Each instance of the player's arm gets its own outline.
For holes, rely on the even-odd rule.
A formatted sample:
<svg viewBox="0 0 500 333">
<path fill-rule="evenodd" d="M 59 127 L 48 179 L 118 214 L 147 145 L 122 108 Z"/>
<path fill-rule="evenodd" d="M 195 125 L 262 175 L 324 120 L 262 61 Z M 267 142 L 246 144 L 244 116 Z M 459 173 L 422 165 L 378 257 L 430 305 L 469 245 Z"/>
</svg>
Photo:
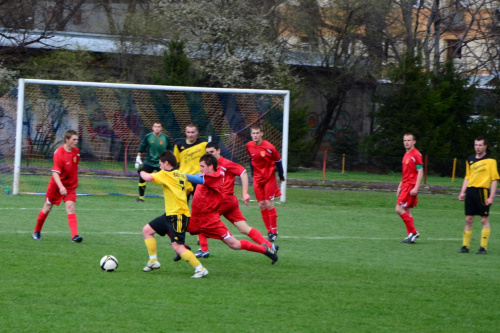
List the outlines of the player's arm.
<svg viewBox="0 0 500 333">
<path fill-rule="evenodd" d="M 498 180 L 494 180 L 491 182 L 490 189 L 490 194 L 488 198 L 485 203 L 488 206 L 493 204 L 494 199 L 497 187 Z"/>
<path fill-rule="evenodd" d="M 275 162 L 275 166 L 278 172 L 279 177 L 281 182 L 284 182 L 285 180 L 283 167 L 282 162 L 280 159 L 279 161 Z"/>
<path fill-rule="evenodd" d="M 197 175 L 185 174 L 189 182 L 196 184 L 205 184 L 204 177 L 199 174 Z"/>
<path fill-rule="evenodd" d="M 144 152 L 147 144 L 146 136 L 141 143 L 141 144 L 138 151 L 136 158 L 135 164 L 135 168 L 138 169 L 143 163 L 141 157 L 142 152 Z"/>
<path fill-rule="evenodd" d="M 52 171 L 52 176 L 59 189 L 61 195 L 67 195 L 67 190 L 64 185 L 63 185 L 61 180 L 60 177 L 59 173 L 55 171 Z"/>
<path fill-rule="evenodd" d="M 144 171 L 141 171 L 140 174 L 141 178 L 146 181 L 148 182 L 152 182 L 154 181 L 154 177 L 151 174 Z"/>
<path fill-rule="evenodd" d="M 464 179 L 460 194 L 459 194 L 458 198 L 461 202 L 462 201 L 465 199 L 466 188 L 467 189 L 469 183 L 469 179 L 468 178 L 464 178 Z"/>
<path fill-rule="evenodd" d="M 396 195 L 398 198 L 401 192 L 402 182 L 403 181 L 401 181 L 398 186 L 396 193 Z"/>
<path fill-rule="evenodd" d="M 410 195 L 415 196 L 418 194 L 419 189 L 421 182 L 423 178 L 423 165 L 418 165 L 416 166 L 417 172 L 417 177 L 416 182 L 414 188 L 410 191 Z"/>
<path fill-rule="evenodd" d="M 250 196 L 248 193 L 249 184 L 248 175 L 246 171 L 246 169 L 240 176 L 241 181 L 242 185 L 242 198 L 246 205 L 248 206 L 248 204 L 250 200 Z"/>
</svg>

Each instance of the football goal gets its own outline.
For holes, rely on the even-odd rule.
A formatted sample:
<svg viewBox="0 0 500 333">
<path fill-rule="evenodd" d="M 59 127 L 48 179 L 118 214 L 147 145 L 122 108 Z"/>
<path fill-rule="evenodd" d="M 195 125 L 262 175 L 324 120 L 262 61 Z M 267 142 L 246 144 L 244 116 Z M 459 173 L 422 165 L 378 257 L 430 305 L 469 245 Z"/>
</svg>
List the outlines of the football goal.
<svg viewBox="0 0 500 333">
<path fill-rule="evenodd" d="M 11 193 L 45 193 L 52 162 L 52 155 L 56 148 L 64 143 L 64 132 L 69 129 L 75 129 L 79 135 L 79 147 L 81 151 L 79 195 L 115 194 L 136 196 L 138 176 L 133 164 L 142 138 L 151 131 L 153 123 L 161 122 L 165 133 L 172 141 L 183 138 L 185 125 L 192 122 L 198 125 L 201 139 L 219 142 L 223 156 L 245 166 L 250 174 L 249 161 L 244 145 L 250 140 L 249 127 L 257 123 L 264 127 L 264 138 L 274 144 L 281 153 L 285 175 L 287 170 L 288 148 L 289 92 L 282 90 L 231 89 L 82 82 L 28 79 L 20 79 L 17 87 L 0 99 L 0 179 L 7 188 L 12 179 Z M 155 186 L 148 186 L 148 195 L 161 195 L 161 189 L 154 190 Z M 282 202 L 286 201 L 286 185 L 282 184 Z"/>
</svg>

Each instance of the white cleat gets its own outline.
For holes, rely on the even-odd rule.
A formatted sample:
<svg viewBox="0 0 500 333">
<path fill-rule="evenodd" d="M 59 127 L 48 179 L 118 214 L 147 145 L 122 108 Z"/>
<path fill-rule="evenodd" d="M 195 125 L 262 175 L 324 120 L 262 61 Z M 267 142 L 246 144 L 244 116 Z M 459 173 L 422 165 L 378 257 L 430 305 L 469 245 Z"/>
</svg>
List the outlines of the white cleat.
<svg viewBox="0 0 500 333">
<path fill-rule="evenodd" d="M 149 272 L 160 268 L 161 267 L 161 263 L 160 265 L 159 261 L 156 261 L 152 263 L 148 262 L 146 267 L 143 268 L 144 273 L 145 272 Z"/>
<path fill-rule="evenodd" d="M 192 278 L 202 278 L 208 275 L 208 273 L 209 273 L 207 269 L 203 267 L 201 270 L 196 270 L 194 276 L 193 274 Z"/>
</svg>

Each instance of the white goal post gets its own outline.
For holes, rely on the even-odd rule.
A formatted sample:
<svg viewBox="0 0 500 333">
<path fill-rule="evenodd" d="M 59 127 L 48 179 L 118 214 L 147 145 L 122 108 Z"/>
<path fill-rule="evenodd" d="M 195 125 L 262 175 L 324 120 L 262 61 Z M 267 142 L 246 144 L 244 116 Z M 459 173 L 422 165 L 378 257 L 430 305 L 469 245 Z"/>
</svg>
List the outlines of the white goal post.
<svg viewBox="0 0 500 333">
<path fill-rule="evenodd" d="M 79 146 L 82 154 L 81 173 L 87 172 L 89 177 L 97 175 L 103 179 L 114 178 L 113 190 L 87 187 L 82 191 L 92 193 L 110 193 L 119 187 L 117 179 L 127 178 L 133 192 L 137 189 L 129 180 L 137 176 L 130 161 L 136 153 L 141 139 L 145 133 L 150 132 L 153 122 L 161 122 L 165 132 L 173 142 L 183 136 L 183 128 L 190 122 L 196 123 L 200 129 L 200 136 L 220 142 L 222 155 L 245 166 L 250 173 L 249 159 L 243 146 L 249 141 L 249 129 L 251 125 L 258 123 L 264 126 L 264 138 L 274 144 L 281 153 L 285 179 L 287 176 L 290 93 L 286 90 L 235 89 L 147 85 L 28 79 L 19 79 L 17 90 L 17 103 L 15 131 L 15 148 L 4 147 L 0 157 L 8 156 L 8 148 L 13 152 L 13 195 L 28 192 L 41 192 L 37 187 L 32 189 L 21 180 L 27 175 L 37 174 L 39 168 L 45 176 L 50 168 L 49 150 L 63 142 L 62 137 L 64 131 L 71 128 L 77 130 L 80 137 Z M 281 186 L 281 202 L 286 202 L 286 181 Z"/>
</svg>

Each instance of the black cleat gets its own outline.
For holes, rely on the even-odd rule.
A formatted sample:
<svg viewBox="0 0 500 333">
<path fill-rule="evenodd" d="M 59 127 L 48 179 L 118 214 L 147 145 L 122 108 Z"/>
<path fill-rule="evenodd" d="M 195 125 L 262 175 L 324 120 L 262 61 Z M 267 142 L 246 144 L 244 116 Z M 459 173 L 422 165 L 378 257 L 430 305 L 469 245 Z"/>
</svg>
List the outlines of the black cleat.
<svg viewBox="0 0 500 333">
<path fill-rule="evenodd" d="M 268 241 L 270 242 L 274 242 L 278 236 L 278 233 L 274 233 L 270 232 L 268 234 Z"/>
<path fill-rule="evenodd" d="M 72 238 L 72 242 L 79 243 L 81 243 L 83 239 L 81 236 L 77 235 L 76 235 Z"/>
<path fill-rule="evenodd" d="M 274 265 L 278 260 L 277 251 L 274 245 L 270 248 L 266 245 L 268 244 L 262 244 L 266 249 L 265 255 L 269 257 L 271 259 L 271 263 Z"/>
<path fill-rule="evenodd" d="M 138 198 L 134 201 L 137 202 L 144 202 L 144 199 L 140 198 Z"/>
<path fill-rule="evenodd" d="M 456 252 L 459 253 L 468 253 L 470 252 L 468 248 L 464 245 L 465 246 L 463 246 Z"/>
<path fill-rule="evenodd" d="M 480 247 L 478 251 L 476 251 L 476 254 L 487 254 L 487 250 L 483 247 Z"/>
<path fill-rule="evenodd" d="M 176 262 L 180 260 L 181 260 L 181 256 L 178 254 L 176 254 L 173 259 L 174 262 Z M 184 246 L 189 250 L 191 250 L 190 246 L 186 245 Z"/>
<path fill-rule="evenodd" d="M 415 234 L 411 233 L 402 241 L 400 243 L 410 244 L 411 243 L 415 243 L 415 240 L 420 237 L 419 236 L 418 230 Z"/>
<path fill-rule="evenodd" d="M 41 235 L 39 231 L 36 232 L 35 231 L 32 235 L 32 238 L 35 240 L 39 241 L 43 240 L 41 239 Z"/>
</svg>

